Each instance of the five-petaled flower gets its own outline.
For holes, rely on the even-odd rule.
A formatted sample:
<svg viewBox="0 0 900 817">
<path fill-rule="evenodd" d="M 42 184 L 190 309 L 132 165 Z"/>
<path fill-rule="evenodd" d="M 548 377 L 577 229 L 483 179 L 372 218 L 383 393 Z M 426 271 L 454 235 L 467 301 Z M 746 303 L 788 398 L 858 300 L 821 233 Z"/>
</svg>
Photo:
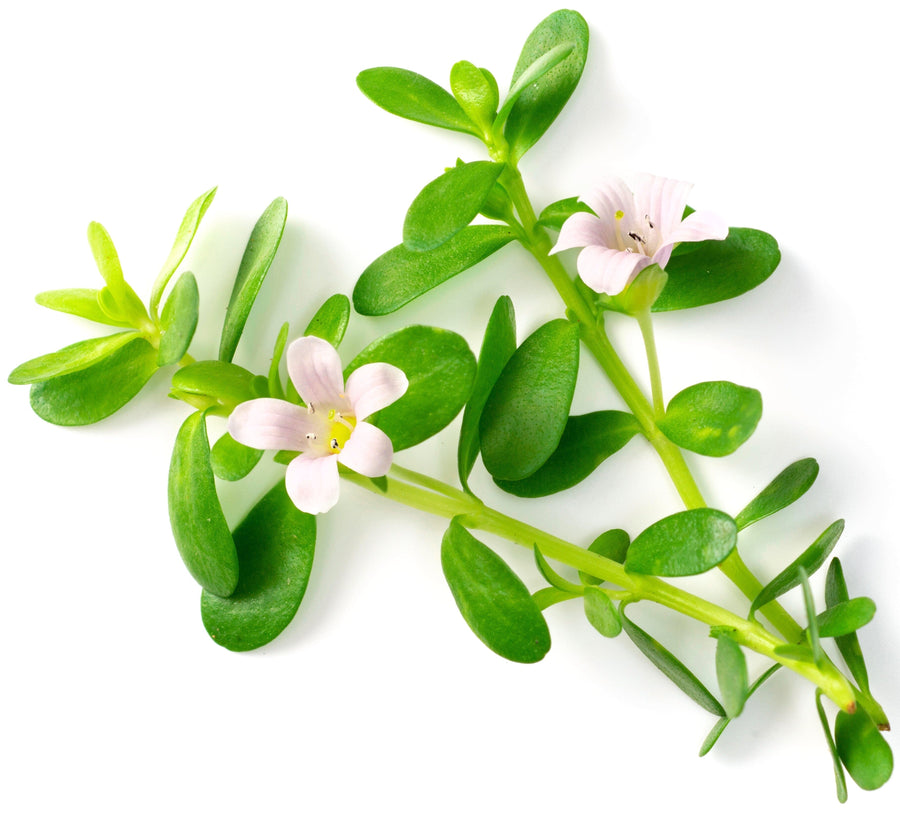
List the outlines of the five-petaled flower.
<svg viewBox="0 0 900 817">
<path fill-rule="evenodd" d="M 594 213 L 578 212 L 567 218 L 551 253 L 582 246 L 577 261 L 578 272 L 584 282 L 595 291 L 612 296 L 620 293 L 631 283 L 641 270 L 652 264 L 666 265 L 676 244 L 711 239 L 725 239 L 728 231 L 727 225 L 716 215 L 697 211 L 683 219 L 687 197 L 692 185 L 688 183 L 642 173 L 633 193 L 621 179 L 609 179 L 581 199 Z"/>
<path fill-rule="evenodd" d="M 409 382 L 401 369 L 386 363 L 365 364 L 354 371 L 344 384 L 340 358 L 333 346 L 320 338 L 309 336 L 293 341 L 287 352 L 288 373 L 306 407 L 275 398 L 259 398 L 239 404 L 228 419 L 228 431 L 235 440 L 253 448 L 301 451 L 288 465 L 285 478 L 288 495 L 300 510 L 314 514 L 325 512 L 337 503 L 339 492 L 338 462 L 367 477 L 384 476 L 390 468 L 393 456 L 392 443 L 385 433 L 364 419 L 403 396 Z"/>
</svg>

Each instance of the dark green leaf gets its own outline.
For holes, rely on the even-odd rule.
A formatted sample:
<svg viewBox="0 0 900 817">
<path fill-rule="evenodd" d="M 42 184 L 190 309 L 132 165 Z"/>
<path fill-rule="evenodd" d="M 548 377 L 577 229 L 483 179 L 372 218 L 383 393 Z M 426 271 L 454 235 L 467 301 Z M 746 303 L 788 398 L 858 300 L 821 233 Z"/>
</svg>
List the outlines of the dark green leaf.
<svg viewBox="0 0 900 817">
<path fill-rule="evenodd" d="M 817 625 L 820 637 L 826 637 L 839 638 L 853 633 L 871 621 L 876 611 L 876 606 L 872 599 L 865 597 L 860 597 L 841 602 L 821 613 L 817 617 Z"/>
<path fill-rule="evenodd" d="M 613 529 L 605 532 L 596 538 L 587 549 L 591 552 L 610 559 L 620 564 L 624 564 L 631 541 L 627 532 L 620 529 Z M 586 573 L 579 571 L 579 577 L 584 584 L 599 585 L 602 581 Z"/>
<path fill-rule="evenodd" d="M 731 228 L 726 239 L 683 244 L 674 254 L 666 266 L 668 277 L 667 285 L 652 307 L 655 312 L 689 308 L 717 302 L 738 296 L 756 287 L 769 277 L 780 261 L 780 251 L 774 238 L 766 233 L 749 228 Z"/>
<path fill-rule="evenodd" d="M 40 305 L 53 310 L 75 315 L 103 324 L 115 326 L 130 326 L 128 322 L 118 321 L 110 317 L 99 305 L 99 291 L 95 289 L 79 288 L 46 291 L 36 295 L 36 302 Z"/>
<path fill-rule="evenodd" d="M 610 410 L 569 417 L 562 436 L 556 449 L 546 462 L 530 476 L 518 481 L 495 480 L 497 485 L 509 493 L 522 497 L 537 497 L 546 496 L 572 487 L 584 479 L 606 459 L 623 447 L 641 428 L 634 416 L 625 412 Z"/>
<path fill-rule="evenodd" d="M 465 404 L 471 392 L 476 368 L 476 361 L 465 340 L 454 332 L 425 326 L 411 326 L 377 340 L 365 348 L 347 367 L 345 377 L 364 364 L 379 361 L 389 363 L 403 370 L 409 382 L 408 390 L 400 399 L 370 417 L 368 421 L 379 427 L 390 437 L 395 452 L 410 447 L 434 435 L 452 421 Z"/>
<path fill-rule="evenodd" d="M 149 342 L 135 334 L 133 340 L 87 368 L 33 385 L 31 389 L 30 400 L 32 408 L 42 419 L 58 425 L 73 426 L 90 424 L 101 420 L 117 411 L 137 394 L 157 369 L 156 360 L 157 352 Z"/>
<path fill-rule="evenodd" d="M 244 651 L 258 648 L 274 639 L 293 619 L 305 593 L 312 567 L 316 535 L 315 517 L 298 510 L 288 497 L 283 482 L 279 482 L 250 512 L 234 531 L 234 540 L 240 565 L 240 578 L 233 594 L 225 599 L 204 590 L 201 601 L 201 614 L 206 631 L 220 645 L 234 651 Z"/>
<path fill-rule="evenodd" d="M 498 225 L 473 225 L 464 228 L 442 245 L 428 252 L 411 251 L 401 244 L 381 256 L 369 265 L 358 280 L 353 292 L 353 304 L 358 313 L 365 315 L 382 315 L 389 314 L 461 272 L 475 265 L 512 241 L 515 236 L 510 228 Z"/>
<path fill-rule="evenodd" d="M 707 456 L 724 456 L 733 452 L 751 436 L 761 418 L 762 410 L 761 394 L 756 390 L 724 381 L 712 381 L 693 385 L 676 394 L 669 403 L 664 417 L 657 422 L 658 426 L 665 436 L 680 447 Z"/>
<path fill-rule="evenodd" d="M 834 740 L 832 736 L 826 714 L 821 702 L 822 690 L 816 690 L 816 706 L 819 717 L 833 761 L 833 765 L 835 777 L 837 798 L 842 803 L 846 802 L 848 793 L 847 794 L 846 782 L 841 763 Z"/>
<path fill-rule="evenodd" d="M 722 697 L 722 704 L 729 719 L 737 718 L 741 713 L 749 693 L 748 684 L 748 676 L 746 660 L 740 645 L 727 635 L 722 634 L 717 637 L 716 660 L 716 669 L 720 692 Z"/>
<path fill-rule="evenodd" d="M 379 67 L 362 71 L 357 77 L 357 85 L 364 94 L 377 105 L 395 115 L 428 125 L 471 134 L 481 139 L 479 128 L 472 122 L 452 95 L 430 80 L 409 70 L 390 67 Z"/>
<path fill-rule="evenodd" d="M 415 199 L 407 212 L 403 228 L 403 244 L 407 249 L 418 252 L 425 252 L 439 247 L 471 223 L 491 192 L 503 168 L 502 164 L 489 161 L 477 161 L 454 166 L 425 186 Z"/>
<path fill-rule="evenodd" d="M 806 635 L 812 653 L 813 659 L 816 664 L 820 664 L 822 660 L 823 656 L 817 625 L 814 601 L 811 588 L 810 588 L 806 571 L 802 565 L 797 568 L 803 595 L 805 608 L 808 624 Z"/>
<path fill-rule="evenodd" d="M 550 636 L 546 621 L 526 587 L 501 558 L 469 533 L 455 518 L 444 535 L 441 551 L 441 561 L 444 574 L 459 609 L 470 628 L 493 651 L 510 660 L 525 663 L 532 663 L 541 660 L 550 648 Z"/>
<path fill-rule="evenodd" d="M 251 309 L 268 271 L 273 261 L 282 237 L 287 217 L 287 202 L 282 198 L 277 198 L 269 205 L 255 225 L 243 254 L 226 313 L 219 349 L 219 360 L 226 362 L 231 362 Z"/>
<path fill-rule="evenodd" d="M 510 359 L 493 388 L 482 413 L 479 432 L 484 465 L 496 480 L 519 480 L 529 476 L 545 463 L 556 449 L 564 432 L 574 391 L 579 359 L 579 335 L 578 326 L 561 318 L 543 325 L 524 341 Z"/>
<path fill-rule="evenodd" d="M 117 252 L 108 233 L 102 225 L 92 221 L 88 228 L 88 239 L 98 268 L 106 283 L 106 288 L 110 294 L 112 308 L 114 313 L 110 316 L 132 326 L 138 327 L 149 320 L 145 307 L 130 285 L 125 281 Z"/>
<path fill-rule="evenodd" d="M 583 70 L 587 54 L 589 36 L 587 24 L 576 11 L 559 10 L 544 19 L 529 36 L 517 63 L 510 85 L 515 86 L 518 80 L 531 66 L 554 48 L 565 43 L 573 43 L 574 49 L 570 55 L 539 79 L 520 95 L 507 120 L 505 131 L 512 161 L 516 163 L 529 148 L 534 145 L 557 117 L 577 85 Z"/>
<path fill-rule="evenodd" d="M 257 376 L 242 367 L 221 361 L 204 360 L 187 365 L 174 373 L 172 379 L 172 388 L 177 392 L 210 397 L 219 402 L 222 406 L 232 407 L 244 401 L 267 395 L 265 389 Z"/>
<path fill-rule="evenodd" d="M 571 55 L 577 46 L 575 42 L 564 42 L 554 46 L 529 65 L 518 77 L 514 79 L 502 106 L 498 112 L 494 126 L 495 132 L 502 128 L 515 104 L 525 91 L 533 87 L 541 78 Z"/>
<path fill-rule="evenodd" d="M 835 642 L 854 678 L 862 690 L 869 691 L 869 683 L 867 670 L 858 638 L 854 632 L 836 638 Z M 830 609 L 835 608 L 849 600 L 849 596 L 841 564 L 838 558 L 834 558 L 830 563 L 826 578 L 825 591 L 826 606 Z"/>
<path fill-rule="evenodd" d="M 633 573 L 660 576 L 683 576 L 700 574 L 722 562 L 733 551 L 737 541 L 737 532 L 734 520 L 723 512 L 709 508 L 698 508 L 677 513 L 659 520 L 639 534 L 630 545 L 625 563 L 626 570 Z"/>
<path fill-rule="evenodd" d="M 141 336 L 135 332 L 122 332 L 107 336 L 83 340 L 52 353 L 45 354 L 17 366 L 8 377 L 8 382 L 14 385 L 24 385 L 41 382 L 85 369 L 111 356 L 119 349 Z"/>
<path fill-rule="evenodd" d="M 199 292 L 195 278 L 190 272 L 185 272 L 178 280 L 166 302 L 162 312 L 160 323 L 161 335 L 159 350 L 158 365 L 162 367 L 179 361 L 186 354 L 195 331 L 199 316 Z"/>
<path fill-rule="evenodd" d="M 221 508 L 210 463 L 210 455 L 204 413 L 198 411 L 188 417 L 178 431 L 170 465 L 168 495 L 170 522 L 175 540 L 182 558 L 190 573 L 204 589 L 218 596 L 228 596 L 234 591 L 238 581 L 238 560 L 234 542 Z"/>
<path fill-rule="evenodd" d="M 864 790 L 874 790 L 885 784 L 891 775 L 893 767 L 893 759 L 890 747 L 872 720 L 864 710 L 859 709 L 853 714 L 842 711 L 838 712 L 835 725 L 835 739 L 839 757 L 855 782 Z"/>
<path fill-rule="evenodd" d="M 484 406 L 497 379 L 516 348 L 516 330 L 514 308 L 509 296 L 501 296 L 495 305 L 487 325 L 478 361 L 476 375 L 471 395 L 465 407 L 458 446 L 458 471 L 461 484 L 467 489 L 467 482 L 480 448 L 479 425 Z"/>
<path fill-rule="evenodd" d="M 251 448 L 236 441 L 226 431 L 213 446 L 211 452 L 211 466 L 216 477 L 228 481 L 238 481 L 248 475 L 260 460 L 264 452 L 263 450 Z"/>
<path fill-rule="evenodd" d="M 575 213 L 580 212 L 594 213 L 590 207 L 584 203 L 577 197 L 570 197 L 553 203 L 544 208 L 541 213 L 538 222 L 541 226 L 548 227 L 555 230 L 560 230 L 564 222 Z"/>
<path fill-rule="evenodd" d="M 818 474 L 819 467 L 817 461 L 811 458 L 807 458 L 795 462 L 786 468 L 749 503 L 735 518 L 739 531 L 756 522 L 790 505 L 802 496 L 813 484 Z"/>
<path fill-rule="evenodd" d="M 699 756 L 703 756 L 711 750 L 732 719 L 725 715 L 718 720 L 704 740 L 699 752 Z M 746 696 L 747 699 L 769 678 L 783 665 L 777 663 L 773 665 L 760 676 L 756 680 L 750 687 Z"/>
<path fill-rule="evenodd" d="M 350 317 L 350 302 L 346 295 L 340 294 L 334 294 L 318 310 L 304 332 L 304 336 L 314 336 L 324 339 L 336 348 L 340 345 L 345 333 Z"/>
<path fill-rule="evenodd" d="M 610 638 L 618 636 L 622 630 L 623 624 L 618 611 L 606 593 L 595 586 L 589 586 L 584 589 L 584 612 L 589 623 L 602 635 Z"/>
</svg>

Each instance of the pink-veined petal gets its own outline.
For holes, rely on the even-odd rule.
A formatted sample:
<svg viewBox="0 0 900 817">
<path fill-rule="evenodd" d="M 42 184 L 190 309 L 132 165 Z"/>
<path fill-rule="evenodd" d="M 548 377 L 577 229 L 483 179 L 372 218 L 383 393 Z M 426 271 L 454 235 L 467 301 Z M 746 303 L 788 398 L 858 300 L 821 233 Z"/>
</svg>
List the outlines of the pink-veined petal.
<svg viewBox="0 0 900 817">
<path fill-rule="evenodd" d="M 352 407 L 352 412 L 358 421 L 363 420 L 370 415 L 394 402 L 405 393 L 408 387 L 408 379 L 402 370 L 390 364 L 384 363 L 370 363 L 362 366 L 349 375 L 346 386 L 346 394 Z"/>
<path fill-rule="evenodd" d="M 657 247 L 670 242 L 670 233 L 681 223 L 689 193 L 692 187 L 691 183 L 648 174 L 640 174 L 637 178 L 635 197 L 637 207 L 643 210 L 639 217 L 648 217 L 659 237 Z"/>
<path fill-rule="evenodd" d="M 358 422 L 351 435 L 338 456 L 339 461 L 349 468 L 367 477 L 377 477 L 384 476 L 390 468 L 393 457 L 392 443 L 386 434 L 380 429 L 368 423 Z"/>
<path fill-rule="evenodd" d="M 616 213 L 620 211 L 623 213 L 623 222 L 630 225 L 635 223 L 645 214 L 636 212 L 634 195 L 622 179 L 615 177 L 608 177 L 600 182 L 591 192 L 581 197 L 582 201 L 589 206 L 602 222 L 612 224 Z M 615 246 L 611 242 L 606 246 Z"/>
<path fill-rule="evenodd" d="M 563 223 L 556 243 L 550 252 L 552 254 L 573 248 L 594 245 L 609 246 L 609 229 L 599 218 L 589 213 L 580 212 L 572 215 Z"/>
<path fill-rule="evenodd" d="M 667 239 L 673 243 L 700 241 L 712 239 L 717 240 L 722 240 L 726 238 L 728 233 L 728 225 L 721 217 L 716 214 L 704 211 L 697 211 L 688 216 L 685 220 L 681 222 Z"/>
<path fill-rule="evenodd" d="M 227 426 L 228 431 L 235 440 L 249 447 L 266 450 L 285 450 L 303 451 L 307 443 L 306 434 L 315 431 L 315 425 L 305 409 L 285 401 L 272 398 L 260 398 L 240 403 L 230 415 Z"/>
<path fill-rule="evenodd" d="M 285 476 L 285 482 L 288 495 L 296 506 L 302 511 L 312 514 L 324 513 L 329 510 L 337 503 L 339 495 L 339 480 L 336 456 L 327 456 L 317 457 L 301 454 L 288 464 Z"/>
<path fill-rule="evenodd" d="M 651 263 L 650 259 L 638 253 L 613 250 L 597 246 L 590 246 L 581 251 L 577 260 L 577 269 L 583 281 L 594 291 L 611 295 L 619 294 L 642 269 Z"/>
<path fill-rule="evenodd" d="M 328 409 L 347 410 L 349 405 L 343 393 L 343 380 L 342 365 L 337 352 L 326 340 L 313 336 L 307 336 L 295 340 L 287 349 L 287 367 L 290 378 L 305 403 L 316 408 L 323 407 Z"/>
</svg>

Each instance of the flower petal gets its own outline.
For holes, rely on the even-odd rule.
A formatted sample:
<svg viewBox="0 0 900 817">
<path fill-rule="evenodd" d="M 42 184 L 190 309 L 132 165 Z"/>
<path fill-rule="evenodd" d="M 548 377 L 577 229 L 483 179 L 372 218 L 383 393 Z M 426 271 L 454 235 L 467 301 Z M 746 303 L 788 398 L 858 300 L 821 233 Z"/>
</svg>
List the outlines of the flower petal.
<svg viewBox="0 0 900 817">
<path fill-rule="evenodd" d="M 582 201 L 589 206 L 602 222 L 612 225 L 617 212 L 621 211 L 623 215 L 622 219 L 625 224 L 632 225 L 642 218 L 644 214 L 636 212 L 635 197 L 623 180 L 617 177 L 610 177 L 603 180 L 588 194 L 581 197 Z M 607 242 L 607 246 L 615 246 L 614 243 Z"/>
<path fill-rule="evenodd" d="M 287 349 L 287 367 L 290 378 L 304 402 L 317 408 L 322 407 L 344 411 L 350 408 L 343 391 L 343 377 L 341 361 L 335 348 L 325 340 L 314 336 L 307 336 L 295 340 Z"/>
<path fill-rule="evenodd" d="M 550 252 L 552 254 L 576 247 L 583 247 L 593 245 L 610 246 L 608 225 L 592 214 L 580 212 L 572 215 L 563 223 L 556 243 Z"/>
<path fill-rule="evenodd" d="M 302 454 L 289 462 L 285 476 L 285 482 L 288 495 L 296 506 L 302 511 L 312 514 L 324 513 L 332 508 L 337 502 L 339 495 L 339 480 L 336 456 L 328 456 L 316 457 Z"/>
<path fill-rule="evenodd" d="M 368 477 L 375 477 L 384 476 L 390 468 L 393 456 L 393 450 L 391 441 L 385 433 L 376 427 L 366 422 L 358 422 L 353 432 L 341 451 L 337 456 L 340 462 L 356 472 Z"/>
<path fill-rule="evenodd" d="M 689 192 L 693 185 L 690 183 L 648 174 L 640 174 L 637 178 L 635 190 L 636 207 L 641 210 L 640 217 L 648 216 L 659 238 L 657 247 L 670 242 L 670 233 L 681 223 Z"/>
<path fill-rule="evenodd" d="M 307 442 L 306 434 L 315 431 L 315 424 L 305 409 L 286 401 L 272 398 L 259 398 L 241 403 L 234 409 L 228 420 L 227 430 L 236 441 L 253 448 L 268 450 L 285 450 L 304 451 Z"/>
<path fill-rule="evenodd" d="M 712 239 L 717 240 L 724 240 L 728 233 L 728 224 L 716 214 L 703 211 L 698 211 L 691 214 L 674 229 L 668 240 L 674 243 L 700 241 Z"/>
<path fill-rule="evenodd" d="M 348 378 L 346 386 L 346 394 L 352 407 L 352 411 L 358 422 L 399 399 L 407 390 L 409 383 L 403 371 L 393 365 L 385 363 L 370 363 L 362 366 L 354 371 Z"/>
<path fill-rule="evenodd" d="M 590 246 L 581 251 L 577 260 L 577 269 L 583 281 L 594 291 L 611 295 L 619 294 L 633 279 L 639 271 L 651 263 L 649 258 L 638 253 L 613 250 L 597 246 Z"/>
</svg>

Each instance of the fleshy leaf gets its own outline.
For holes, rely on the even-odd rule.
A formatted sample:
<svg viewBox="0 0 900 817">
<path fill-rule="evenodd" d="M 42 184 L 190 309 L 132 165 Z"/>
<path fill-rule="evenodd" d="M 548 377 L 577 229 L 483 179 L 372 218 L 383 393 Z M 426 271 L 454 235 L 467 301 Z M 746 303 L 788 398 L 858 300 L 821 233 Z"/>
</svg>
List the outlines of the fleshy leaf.
<svg viewBox="0 0 900 817">
<path fill-rule="evenodd" d="M 196 281 L 192 273 L 186 271 L 177 281 L 163 308 L 160 323 L 161 335 L 158 362 L 160 367 L 178 362 L 186 354 L 195 331 L 199 316 L 199 292 Z"/>
<path fill-rule="evenodd" d="M 819 467 L 817 461 L 811 458 L 806 458 L 793 463 L 776 476 L 735 518 L 739 531 L 756 522 L 783 509 L 793 503 L 809 490 L 818 475 Z"/>
<path fill-rule="evenodd" d="M 268 390 L 270 396 L 279 399 L 284 399 L 285 395 L 283 389 L 279 370 L 280 364 L 286 345 L 289 332 L 289 323 L 285 322 L 280 329 L 273 349 L 273 353 L 268 375 Z"/>
<path fill-rule="evenodd" d="M 536 83 L 546 74 L 564 60 L 576 49 L 577 43 L 568 41 L 555 45 L 526 67 L 524 71 L 515 78 L 501 107 L 497 114 L 495 125 L 495 131 L 505 124 L 511 111 L 522 94 Z"/>
<path fill-rule="evenodd" d="M 498 225 L 472 225 L 462 229 L 443 244 L 427 252 L 412 251 L 401 244 L 386 252 L 370 264 L 359 278 L 353 292 L 353 304 L 358 313 L 365 315 L 386 315 L 396 310 L 442 283 L 483 260 L 511 242 L 516 237 L 510 228 Z"/>
<path fill-rule="evenodd" d="M 138 327 L 149 320 L 145 307 L 130 285 L 125 280 L 117 252 L 108 233 L 102 225 L 93 221 L 88 227 L 88 238 L 94 258 L 100 272 L 104 279 L 114 307 L 113 318 L 120 319 L 130 325 Z"/>
<path fill-rule="evenodd" d="M 704 740 L 699 752 L 699 756 L 703 756 L 711 750 L 732 719 L 726 715 L 719 719 L 710 731 Z M 748 689 L 745 701 L 769 678 L 783 665 L 777 663 L 774 664 L 760 676 L 756 680 Z"/>
<path fill-rule="evenodd" d="M 174 373 L 172 379 L 173 391 L 212 398 L 224 407 L 232 407 L 242 402 L 259 397 L 267 396 L 267 380 L 235 364 L 221 361 L 204 360 L 187 365 Z"/>
<path fill-rule="evenodd" d="M 216 491 L 210 456 L 204 413 L 199 411 L 189 416 L 182 425 L 177 435 L 170 465 L 168 489 L 169 515 L 174 538 L 182 558 L 192 576 L 204 589 L 218 596 L 228 597 L 237 587 L 239 569 L 237 554 L 232 536 L 222 511 Z"/>
<path fill-rule="evenodd" d="M 719 564 L 732 552 L 737 542 L 737 530 L 733 519 L 723 512 L 709 508 L 698 508 L 677 513 L 659 520 L 639 534 L 630 545 L 625 563 L 625 569 L 630 572 L 648 575 L 674 577 L 700 574 Z"/>
<path fill-rule="evenodd" d="M 761 418 L 762 402 L 760 394 L 757 390 L 741 386 L 725 381 L 713 381 L 693 385 L 676 394 L 670 401 L 665 414 L 657 423 L 664 435 L 678 446 L 703 455 L 720 457 L 732 453 L 751 436 Z"/>
<path fill-rule="evenodd" d="M 872 599 L 865 597 L 859 597 L 841 602 L 819 614 L 816 620 L 820 637 L 826 637 L 839 638 L 853 633 L 870 622 L 875 615 L 876 607 Z"/>
<path fill-rule="evenodd" d="M 862 708 L 851 714 L 843 711 L 838 711 L 835 726 L 835 741 L 840 759 L 854 781 L 864 790 L 874 790 L 885 784 L 891 775 L 893 767 L 893 759 L 890 747 L 870 717 Z"/>
<path fill-rule="evenodd" d="M 550 648 L 550 633 L 543 615 L 526 587 L 502 559 L 467 531 L 457 519 L 453 519 L 443 538 L 441 553 L 441 561 L 444 574 L 459 609 L 470 628 L 494 652 L 512 661 L 531 663 L 541 660 Z"/>
<path fill-rule="evenodd" d="M 739 644 L 727 635 L 721 634 L 717 637 L 716 660 L 716 670 L 722 702 L 727 718 L 732 719 L 738 717 L 743 709 L 744 704 L 749 694 L 747 665 L 745 657 Z"/>
<path fill-rule="evenodd" d="M 469 118 L 486 134 L 488 134 L 497 111 L 499 96 L 496 82 L 490 74 L 467 61 L 460 61 L 451 68 L 450 83 L 452 93 Z"/>
<path fill-rule="evenodd" d="M 628 533 L 620 529 L 612 529 L 600 534 L 591 544 L 588 548 L 590 552 L 610 559 L 620 564 L 624 564 L 631 541 Z M 579 571 L 580 580 L 585 584 L 597 585 L 603 583 L 599 579 L 586 573 Z"/>
<path fill-rule="evenodd" d="M 45 354 L 17 366 L 8 377 L 8 382 L 14 385 L 24 385 L 38 383 L 85 369 L 101 361 L 115 353 L 119 349 L 141 336 L 135 332 L 122 332 L 107 336 L 83 340 L 52 353 Z"/>
<path fill-rule="evenodd" d="M 577 375 L 579 356 L 579 335 L 578 326 L 561 318 L 543 325 L 524 341 L 512 356 L 495 384 L 482 413 L 479 430 L 484 465 L 496 480 L 520 480 L 534 473 L 548 460 L 559 444 L 567 423 Z"/>
<path fill-rule="evenodd" d="M 575 197 L 570 197 L 550 204 L 541 211 L 538 222 L 542 226 L 559 231 L 567 219 L 576 213 L 580 212 L 593 213 L 590 207 Z"/>
<path fill-rule="evenodd" d="M 38 294 L 35 299 L 38 304 L 53 310 L 82 317 L 102 324 L 122 327 L 129 326 L 129 322 L 119 321 L 110 317 L 99 305 L 99 290 L 86 288 L 72 288 L 46 291 Z"/>
<path fill-rule="evenodd" d="M 815 663 L 820 665 L 823 655 L 817 625 L 814 600 L 806 571 L 802 565 L 797 568 L 800 581 L 808 624 L 805 634 Z"/>
<path fill-rule="evenodd" d="M 816 690 L 816 706 L 819 717 L 832 758 L 836 784 L 836 792 L 838 800 L 842 803 L 846 802 L 848 794 L 846 785 L 846 781 L 838 752 L 832 735 L 824 708 L 821 702 L 822 690 Z"/>
<path fill-rule="evenodd" d="M 226 313 L 219 349 L 219 360 L 226 362 L 231 362 L 251 309 L 274 258 L 282 237 L 287 217 L 287 201 L 279 197 L 269 205 L 254 226 L 240 264 Z"/>
<path fill-rule="evenodd" d="M 211 466 L 216 477 L 228 481 L 238 481 L 247 476 L 258 463 L 264 454 L 264 450 L 251 448 L 236 441 L 226 431 L 211 448 Z"/>
<path fill-rule="evenodd" d="M 235 529 L 233 536 L 240 567 L 240 576 L 233 594 L 225 599 L 204 590 L 201 599 L 201 614 L 205 628 L 215 643 L 234 651 L 244 651 L 258 648 L 274 639 L 293 619 L 305 593 L 312 568 L 316 536 L 315 517 L 298 510 L 286 493 L 284 482 L 280 482 L 268 492 Z"/>
<path fill-rule="evenodd" d="M 585 615 L 590 624 L 602 635 L 609 638 L 616 637 L 622 631 L 623 623 L 618 611 L 607 594 L 596 586 L 589 586 L 584 589 L 583 603 Z"/>
<path fill-rule="evenodd" d="M 349 322 L 350 314 L 350 302 L 346 295 L 339 293 L 328 298 L 315 314 L 304 332 L 304 336 L 314 336 L 324 339 L 336 348 L 340 345 Z"/>
<path fill-rule="evenodd" d="M 564 578 L 551 567 L 536 544 L 533 549 L 536 565 L 541 575 L 552 587 L 577 596 L 582 594 L 582 587 Z"/>
<path fill-rule="evenodd" d="M 867 670 L 858 638 L 854 632 L 836 638 L 835 642 L 851 673 L 863 691 L 869 691 L 869 683 Z M 841 564 L 838 558 L 834 558 L 830 563 L 826 578 L 825 589 L 826 606 L 829 610 L 849 601 L 849 596 Z"/>
</svg>

